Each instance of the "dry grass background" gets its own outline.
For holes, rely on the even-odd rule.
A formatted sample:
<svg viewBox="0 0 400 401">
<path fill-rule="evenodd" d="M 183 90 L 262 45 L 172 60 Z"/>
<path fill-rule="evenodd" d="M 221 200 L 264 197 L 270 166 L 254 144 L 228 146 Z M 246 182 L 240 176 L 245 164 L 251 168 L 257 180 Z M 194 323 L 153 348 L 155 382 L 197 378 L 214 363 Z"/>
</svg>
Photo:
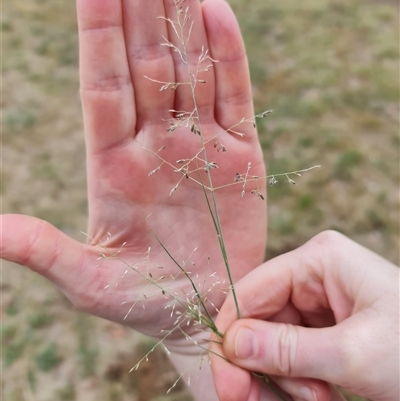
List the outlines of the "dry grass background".
<svg viewBox="0 0 400 401">
<path fill-rule="evenodd" d="M 249 53 L 256 110 L 274 109 L 274 113 L 260 124 L 260 137 L 270 174 L 320 164 L 322 168 L 306 175 L 294 186 L 282 181 L 269 189 L 269 231 L 268 258 L 297 247 L 323 229 L 335 228 L 394 262 L 399 264 L 399 50 L 399 26 L 397 1 L 304 0 L 300 3 L 293 0 L 231 0 L 232 5 L 238 15 Z M 80 231 L 86 227 L 86 207 L 85 157 L 78 83 L 78 55 L 74 1 L 48 0 L 19 0 L 3 4 L 2 23 L 3 70 L 2 123 L 3 139 L 1 196 L 3 212 L 31 214 L 46 219 L 70 235 L 84 241 Z M 5 401 L 124 400 L 190 400 L 182 387 L 167 397 L 165 393 L 175 374 L 161 353 L 134 376 L 126 374 L 141 352 L 149 347 L 149 341 L 120 326 L 81 314 L 54 288 L 43 279 L 19 266 L 3 263 L 1 288 L 2 394 Z"/>
</svg>

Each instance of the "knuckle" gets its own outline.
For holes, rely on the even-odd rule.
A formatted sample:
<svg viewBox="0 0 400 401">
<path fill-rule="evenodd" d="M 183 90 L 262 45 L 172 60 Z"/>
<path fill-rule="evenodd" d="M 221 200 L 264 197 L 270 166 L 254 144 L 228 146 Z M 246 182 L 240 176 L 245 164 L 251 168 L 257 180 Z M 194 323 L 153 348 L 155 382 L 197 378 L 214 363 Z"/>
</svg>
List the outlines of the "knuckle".
<svg viewBox="0 0 400 401">
<path fill-rule="evenodd" d="M 61 251 L 57 239 L 54 242 L 53 228 L 49 223 L 41 219 L 35 230 L 33 231 L 28 239 L 25 253 L 25 257 L 21 264 L 29 266 L 32 270 L 44 275 L 53 267 Z M 42 252 L 43 244 L 46 244 L 47 252 Z"/>
<path fill-rule="evenodd" d="M 296 354 L 298 335 L 297 331 L 295 326 L 288 324 L 280 324 L 273 346 L 273 365 L 276 369 L 276 374 L 284 376 L 291 376 L 294 369 Z"/>
<path fill-rule="evenodd" d="M 319 245 L 328 249 L 334 245 L 337 245 L 342 243 L 346 237 L 338 232 L 333 230 L 325 230 L 315 236 L 310 241 Z"/>
<path fill-rule="evenodd" d="M 125 75 L 111 74 L 100 79 L 94 80 L 91 81 L 87 80 L 81 84 L 81 89 L 80 89 L 82 100 L 88 100 L 93 98 L 93 94 L 119 92 L 124 89 L 132 87 L 132 83 L 130 77 Z"/>
<path fill-rule="evenodd" d="M 310 240 L 307 244 L 306 249 L 311 250 L 318 265 L 323 266 L 330 262 L 333 258 L 337 259 L 345 255 L 345 250 L 347 246 L 349 239 L 342 234 L 336 231 L 332 230 L 327 230 L 318 234 Z"/>
</svg>

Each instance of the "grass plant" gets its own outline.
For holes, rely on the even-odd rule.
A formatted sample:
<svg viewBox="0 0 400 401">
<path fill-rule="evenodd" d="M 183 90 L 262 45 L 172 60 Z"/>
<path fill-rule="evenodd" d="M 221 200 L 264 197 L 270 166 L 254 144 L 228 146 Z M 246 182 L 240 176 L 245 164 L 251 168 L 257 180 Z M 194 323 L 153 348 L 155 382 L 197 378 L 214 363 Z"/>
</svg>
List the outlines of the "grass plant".
<svg viewBox="0 0 400 401">
<path fill-rule="evenodd" d="M 43 311 L 40 311 L 30 316 L 29 320 L 29 324 L 32 329 L 37 329 L 45 327 L 49 325 L 53 322 L 54 318 L 54 315 L 48 313 Z"/>
<path fill-rule="evenodd" d="M 56 344 L 52 343 L 49 344 L 41 351 L 36 355 L 35 360 L 37 368 L 41 371 L 46 372 L 54 368 L 60 363 L 62 359 L 59 354 L 57 348 Z"/>
<path fill-rule="evenodd" d="M 164 145 L 158 149 L 152 149 L 143 145 L 143 150 L 149 152 L 158 160 L 158 164 L 148 173 L 149 179 L 163 169 L 170 168 L 177 176 L 176 182 L 165 196 L 170 197 L 189 181 L 201 187 L 207 209 L 214 227 L 219 247 L 226 270 L 227 282 L 225 291 L 230 291 L 234 300 L 238 319 L 241 315 L 230 266 L 229 255 L 226 248 L 216 193 L 220 190 L 232 186 L 238 186 L 238 201 L 249 193 L 259 200 L 265 200 L 265 193 L 259 183 L 267 181 L 271 185 L 276 185 L 281 178 L 291 184 L 295 184 L 294 178 L 320 166 L 286 172 L 281 172 L 266 176 L 257 176 L 252 174 L 252 161 L 248 160 L 246 171 L 236 172 L 231 182 L 215 185 L 213 172 L 220 167 L 218 162 L 214 161 L 214 154 L 229 152 L 221 141 L 221 134 L 209 138 L 203 132 L 202 121 L 197 102 L 197 88 L 201 85 L 207 85 L 207 74 L 218 61 L 211 57 L 208 49 L 203 47 L 195 62 L 189 60 L 188 47 L 194 23 L 191 18 L 189 7 L 185 5 L 185 0 L 174 0 L 176 12 L 175 18 L 160 17 L 170 25 L 176 40 L 170 40 L 163 36 L 161 45 L 170 48 L 186 68 L 186 81 L 178 82 L 168 82 L 160 81 L 148 76 L 143 77 L 158 86 L 160 92 L 178 90 L 185 86 L 193 108 L 184 110 L 167 110 L 173 116 L 165 121 L 167 133 L 174 133 L 182 129 L 189 131 L 184 135 L 194 135 L 198 141 L 198 150 L 184 158 L 174 161 L 167 160 L 163 155 Z M 171 299 L 167 313 L 176 319 L 171 330 L 162 330 L 162 336 L 138 362 L 131 370 L 136 370 L 158 346 L 163 346 L 167 353 L 170 353 L 164 343 L 167 338 L 176 332 L 180 332 L 189 341 L 199 347 L 199 358 L 208 353 L 208 336 L 200 341 L 194 338 L 185 330 L 186 326 L 197 326 L 199 331 L 212 332 L 222 342 L 224 337 L 214 322 L 215 308 L 207 295 L 221 286 L 219 279 L 212 274 L 207 279 L 213 281 L 205 293 L 190 271 L 191 258 L 196 249 L 188 257 L 186 261 L 180 262 L 158 236 L 149 223 L 150 229 L 158 243 L 176 267 L 176 274 L 169 277 L 171 284 L 165 285 L 162 276 L 154 277 L 149 268 L 151 249 L 139 260 L 133 263 L 120 256 L 125 242 L 117 252 L 112 252 L 100 242 L 90 238 L 92 244 L 101 247 L 100 259 L 114 259 L 122 263 L 127 269 L 121 279 L 127 274 L 128 270 L 133 270 L 148 282 L 149 287 L 158 289 L 162 294 Z M 239 116 L 238 122 L 225 130 L 228 134 L 241 138 L 245 136 L 243 128 L 247 123 L 256 128 L 256 120 L 265 118 L 271 114 L 271 109 L 252 116 Z M 179 277 L 184 277 L 190 284 L 192 290 L 188 293 L 177 290 L 172 283 Z M 284 400 L 284 398 L 271 383 L 268 375 L 260 375 L 264 382 Z M 150 295 L 143 293 L 131 306 L 126 316 L 144 299 Z M 172 390 L 186 372 L 182 372 L 168 391 Z M 110 232 L 108 240 L 113 236 Z"/>
<path fill-rule="evenodd" d="M 20 341 L 15 341 L 9 344 L 8 344 L 2 357 L 5 366 L 8 367 L 14 363 L 17 360 L 23 356 L 23 353 L 26 345 L 24 341 L 18 340 Z"/>
<path fill-rule="evenodd" d="M 99 350 L 98 346 L 95 341 L 91 338 L 91 334 L 93 327 L 91 327 L 90 320 L 86 319 L 86 316 L 79 314 L 76 322 L 78 342 L 77 347 L 77 351 L 79 359 L 81 377 L 84 378 L 95 376 L 96 372 L 98 368 L 98 364 L 97 357 L 98 359 Z"/>
</svg>

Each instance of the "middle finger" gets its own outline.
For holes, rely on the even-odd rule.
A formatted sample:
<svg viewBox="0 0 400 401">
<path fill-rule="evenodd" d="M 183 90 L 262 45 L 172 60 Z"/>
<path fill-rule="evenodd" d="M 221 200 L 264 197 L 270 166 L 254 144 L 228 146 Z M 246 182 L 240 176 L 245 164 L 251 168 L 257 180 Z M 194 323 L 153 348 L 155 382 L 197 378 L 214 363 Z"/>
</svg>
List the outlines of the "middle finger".
<svg viewBox="0 0 400 401">
<path fill-rule="evenodd" d="M 163 0 L 141 0 L 137 1 L 123 0 L 124 27 L 129 65 L 134 86 L 137 109 L 137 132 L 147 123 L 158 123 L 169 116 L 168 110 L 172 108 L 174 97 L 170 90 L 160 93 L 160 85 L 153 82 L 146 78 L 166 82 L 171 82 L 175 81 L 174 64 L 169 48 L 161 46 L 162 36 L 168 36 L 168 30 L 166 21 L 157 17 L 165 16 Z"/>
<path fill-rule="evenodd" d="M 198 0 L 164 0 L 164 5 L 167 17 L 168 39 L 176 49 L 171 49 L 175 67 L 175 72 L 176 82 L 190 82 L 189 74 L 193 74 L 191 79 L 195 84 L 195 96 L 197 109 L 204 123 L 214 118 L 214 102 L 215 92 L 214 73 L 212 68 L 208 71 L 202 71 L 208 66 L 213 64 L 211 60 L 207 58 L 199 64 L 199 59 L 208 49 L 208 41 L 203 19 L 201 4 Z M 175 110 L 186 111 L 192 112 L 194 105 L 190 85 L 185 84 L 179 86 L 175 92 Z"/>
</svg>

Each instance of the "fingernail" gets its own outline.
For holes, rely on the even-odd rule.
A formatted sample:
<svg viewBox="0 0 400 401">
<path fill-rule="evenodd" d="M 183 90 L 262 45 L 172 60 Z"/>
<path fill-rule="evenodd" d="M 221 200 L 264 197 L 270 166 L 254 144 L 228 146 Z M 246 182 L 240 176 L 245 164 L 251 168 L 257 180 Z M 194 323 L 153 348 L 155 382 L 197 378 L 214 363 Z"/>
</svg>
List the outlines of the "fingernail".
<svg viewBox="0 0 400 401">
<path fill-rule="evenodd" d="M 317 401 L 317 399 L 315 391 L 307 387 L 300 387 L 296 395 L 300 398 L 306 401 Z"/>
<path fill-rule="evenodd" d="M 258 347 L 256 336 L 252 330 L 246 327 L 243 327 L 238 330 L 235 340 L 235 354 L 238 359 L 250 359 L 254 357 L 257 353 Z"/>
</svg>

